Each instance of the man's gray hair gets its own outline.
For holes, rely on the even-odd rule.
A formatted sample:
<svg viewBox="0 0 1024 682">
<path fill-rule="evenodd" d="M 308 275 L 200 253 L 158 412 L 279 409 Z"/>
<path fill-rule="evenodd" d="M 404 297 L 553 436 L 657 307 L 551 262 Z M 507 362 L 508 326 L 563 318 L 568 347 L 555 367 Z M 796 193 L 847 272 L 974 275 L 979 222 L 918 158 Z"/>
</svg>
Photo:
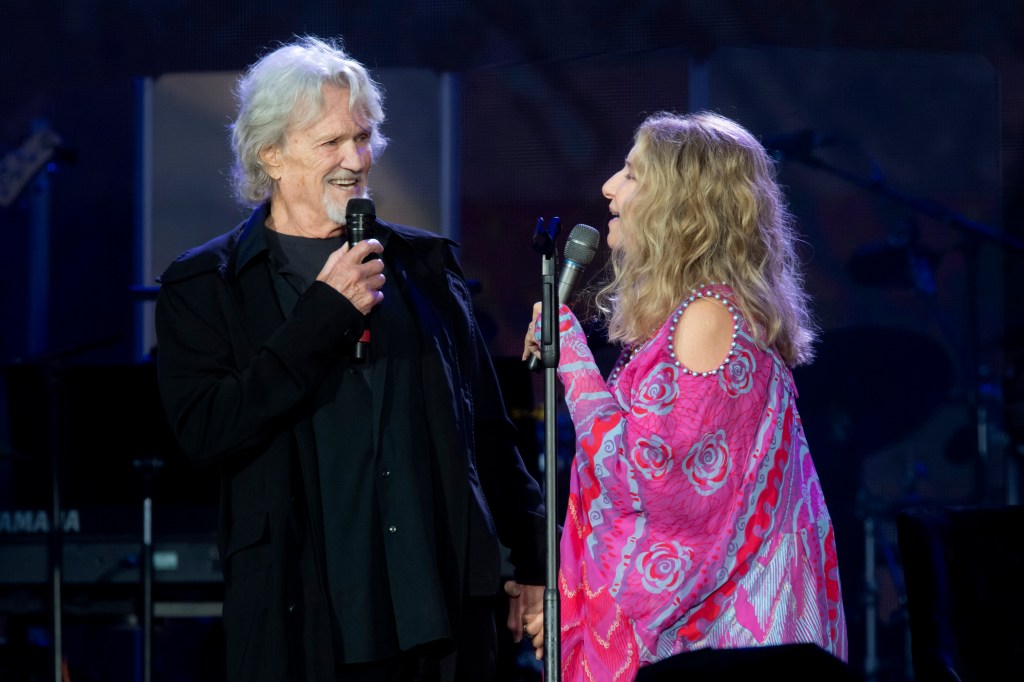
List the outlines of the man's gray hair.
<svg viewBox="0 0 1024 682">
<path fill-rule="evenodd" d="M 235 92 L 239 114 L 230 129 L 235 160 L 231 173 L 236 198 L 244 205 L 257 206 L 270 198 L 274 181 L 263 168 L 259 154 L 265 147 L 283 144 L 289 126 L 302 127 L 311 123 L 321 114 L 324 103 L 322 89 L 327 84 L 348 88 L 350 93 L 349 106 L 355 120 L 371 130 L 370 145 L 373 158 L 378 158 L 387 145 L 387 139 L 378 132 L 384 120 L 383 95 L 380 85 L 373 80 L 363 65 L 349 56 L 337 40 L 327 41 L 311 36 L 304 36 L 265 55 L 252 65 L 238 81 Z"/>
</svg>

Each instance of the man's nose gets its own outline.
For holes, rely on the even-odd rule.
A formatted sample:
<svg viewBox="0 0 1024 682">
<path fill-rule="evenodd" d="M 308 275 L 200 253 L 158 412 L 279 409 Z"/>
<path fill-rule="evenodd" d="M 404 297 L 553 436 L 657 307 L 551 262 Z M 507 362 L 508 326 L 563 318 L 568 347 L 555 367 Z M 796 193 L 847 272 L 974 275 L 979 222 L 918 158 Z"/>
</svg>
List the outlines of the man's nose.
<svg viewBox="0 0 1024 682">
<path fill-rule="evenodd" d="M 342 146 L 342 153 L 340 157 L 338 165 L 347 170 L 355 172 L 361 172 L 364 168 L 364 159 L 358 147 L 353 144 L 347 144 Z"/>
</svg>

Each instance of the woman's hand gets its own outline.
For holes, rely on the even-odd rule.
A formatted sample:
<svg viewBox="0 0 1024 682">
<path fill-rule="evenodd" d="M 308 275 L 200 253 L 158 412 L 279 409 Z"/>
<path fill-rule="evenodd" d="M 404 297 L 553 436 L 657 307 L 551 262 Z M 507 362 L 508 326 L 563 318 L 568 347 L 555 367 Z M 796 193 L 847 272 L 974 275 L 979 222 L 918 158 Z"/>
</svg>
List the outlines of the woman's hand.
<svg viewBox="0 0 1024 682">
<path fill-rule="evenodd" d="M 539 301 L 534 304 L 532 318 L 526 334 L 522 359 L 524 361 L 528 360 L 531 355 L 540 358 L 540 346 L 537 331 L 540 319 L 542 305 Z"/>
<path fill-rule="evenodd" d="M 531 618 L 528 618 L 523 629 L 524 635 L 528 636 L 535 650 L 535 656 L 538 660 L 542 660 L 544 656 L 544 613 L 542 611 Z"/>
</svg>

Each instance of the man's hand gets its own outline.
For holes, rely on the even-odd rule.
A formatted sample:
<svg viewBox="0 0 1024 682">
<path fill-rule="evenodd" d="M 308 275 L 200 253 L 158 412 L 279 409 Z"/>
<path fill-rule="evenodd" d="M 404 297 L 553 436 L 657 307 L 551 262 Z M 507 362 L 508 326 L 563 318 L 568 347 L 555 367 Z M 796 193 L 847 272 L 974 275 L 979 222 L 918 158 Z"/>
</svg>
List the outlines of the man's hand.
<svg viewBox="0 0 1024 682">
<path fill-rule="evenodd" d="M 525 635 L 529 637 L 534 648 L 536 657 L 542 660 L 544 651 L 543 624 L 544 593 L 545 586 L 522 585 L 513 580 L 508 580 L 504 586 L 504 590 L 509 597 L 509 613 L 507 621 L 507 626 L 512 633 L 515 644 L 519 643 Z"/>
<path fill-rule="evenodd" d="M 350 248 L 347 243 L 330 255 L 317 279 L 326 283 L 346 297 L 364 316 L 383 299 L 383 294 L 380 290 L 384 286 L 383 261 L 377 258 L 364 263 L 365 258 L 372 253 L 381 254 L 384 247 L 375 239 L 367 239 Z"/>
</svg>

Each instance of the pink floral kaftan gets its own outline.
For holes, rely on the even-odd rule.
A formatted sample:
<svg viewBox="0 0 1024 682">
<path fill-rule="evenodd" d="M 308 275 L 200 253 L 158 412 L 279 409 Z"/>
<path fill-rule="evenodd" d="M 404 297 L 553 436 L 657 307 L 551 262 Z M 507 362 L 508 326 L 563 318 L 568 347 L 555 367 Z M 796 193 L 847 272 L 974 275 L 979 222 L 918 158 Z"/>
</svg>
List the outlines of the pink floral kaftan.
<svg viewBox="0 0 1024 682">
<path fill-rule="evenodd" d="M 790 371 L 775 351 L 758 348 L 724 284 L 699 288 L 629 362 L 626 350 L 607 382 L 602 378 L 576 318 L 566 306 L 560 308 L 560 360 L 558 370 L 577 437 L 566 519 L 560 545 L 561 649 L 563 680 L 609 682 L 634 679 L 640 666 L 689 650 L 811 642 L 846 660 L 847 640 L 833 529 L 795 404 L 796 391 Z M 695 375 L 674 361 L 671 342 L 676 320 L 691 300 L 702 295 L 717 299 L 732 310 L 736 327 L 735 343 L 726 362 L 717 371 Z"/>
</svg>

